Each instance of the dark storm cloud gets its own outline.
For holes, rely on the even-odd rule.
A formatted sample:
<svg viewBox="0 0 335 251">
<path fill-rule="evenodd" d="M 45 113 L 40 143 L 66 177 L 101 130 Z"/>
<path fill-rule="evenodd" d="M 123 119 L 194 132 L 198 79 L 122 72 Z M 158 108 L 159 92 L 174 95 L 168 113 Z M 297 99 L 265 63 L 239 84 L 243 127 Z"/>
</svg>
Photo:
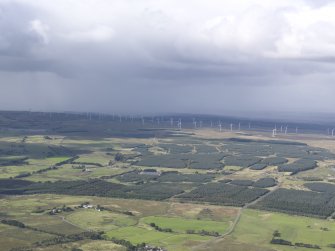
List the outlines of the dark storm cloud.
<svg viewBox="0 0 335 251">
<path fill-rule="evenodd" d="M 40 39 L 35 33 L 31 32 L 29 22 L 34 19 L 34 10 L 28 6 L 16 3 L 9 3 L 5 4 L 0 4 L 0 28 L 1 32 L 0 39 L 0 56 L 11 56 L 15 57 L 20 56 L 26 56 L 30 53 L 34 46 L 39 46 L 41 43 Z"/>
<path fill-rule="evenodd" d="M 191 1 L 129 1 L 108 0 L 88 1 L 65 0 L 57 1 L 28 0 L 6 1 L 0 0 L 0 84 L 4 92 L 0 93 L 0 105 L 5 109 L 18 108 L 80 110 L 94 110 L 132 112 L 187 111 L 215 112 L 216 113 L 249 109 L 256 111 L 264 109 L 289 110 L 303 110 L 311 108 L 312 101 L 314 110 L 330 109 L 334 102 L 329 94 L 335 90 L 332 84 L 335 67 L 332 63 L 335 55 L 333 30 L 335 26 L 333 15 L 335 6 L 328 2 L 316 5 L 309 1 L 260 1 L 256 0 L 220 1 L 192 1 L 193 9 L 189 8 Z"/>
</svg>

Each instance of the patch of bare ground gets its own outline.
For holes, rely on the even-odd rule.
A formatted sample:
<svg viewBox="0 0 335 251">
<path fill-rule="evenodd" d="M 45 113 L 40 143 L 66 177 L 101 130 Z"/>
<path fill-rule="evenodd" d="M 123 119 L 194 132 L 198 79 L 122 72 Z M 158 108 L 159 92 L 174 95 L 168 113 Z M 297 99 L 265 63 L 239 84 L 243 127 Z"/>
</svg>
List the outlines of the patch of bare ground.
<svg viewBox="0 0 335 251">
<path fill-rule="evenodd" d="M 227 175 L 223 178 L 228 179 L 226 178 L 233 179 L 241 179 L 256 180 L 265 177 L 271 177 L 275 178 L 279 176 L 278 175 L 277 167 L 273 166 L 269 166 L 261 170 L 252 170 L 248 168 L 245 168 L 239 171 L 234 172 L 233 174 Z"/>
<path fill-rule="evenodd" d="M 169 215 L 182 216 L 188 218 L 194 218 L 201 217 L 203 212 L 205 211 L 209 214 L 213 221 L 214 220 L 221 220 L 224 218 L 235 218 L 238 213 L 238 208 L 230 207 L 219 206 L 209 205 L 191 204 L 189 203 L 171 203 L 168 212 Z"/>
</svg>

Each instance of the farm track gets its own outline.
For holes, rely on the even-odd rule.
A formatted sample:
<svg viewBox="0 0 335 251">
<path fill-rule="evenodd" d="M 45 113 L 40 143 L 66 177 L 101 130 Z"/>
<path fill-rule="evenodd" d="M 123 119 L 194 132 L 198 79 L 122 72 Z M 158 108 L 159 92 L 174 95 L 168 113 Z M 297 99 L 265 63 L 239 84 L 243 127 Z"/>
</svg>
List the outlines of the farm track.
<svg viewBox="0 0 335 251">
<path fill-rule="evenodd" d="M 66 219 L 65 216 L 58 216 L 62 221 L 71 225 L 85 231 L 91 232 L 93 230 L 82 228 L 82 227 L 71 222 Z"/>
</svg>

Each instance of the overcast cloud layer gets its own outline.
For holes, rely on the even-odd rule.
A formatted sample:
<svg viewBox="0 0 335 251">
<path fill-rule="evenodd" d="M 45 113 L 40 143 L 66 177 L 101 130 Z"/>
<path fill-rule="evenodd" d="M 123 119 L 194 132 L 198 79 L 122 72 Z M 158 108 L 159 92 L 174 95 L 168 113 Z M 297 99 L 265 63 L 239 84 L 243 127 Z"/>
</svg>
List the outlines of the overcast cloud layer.
<svg viewBox="0 0 335 251">
<path fill-rule="evenodd" d="M 149 112 L 231 113 L 245 111 L 296 111 L 333 112 L 335 105 L 335 14 L 335 1 L 317 0 L 236 0 L 232 1 L 218 0 L 74 0 L 0 0 L 0 109 L 64 110 L 118 112 L 136 113 Z"/>
</svg>

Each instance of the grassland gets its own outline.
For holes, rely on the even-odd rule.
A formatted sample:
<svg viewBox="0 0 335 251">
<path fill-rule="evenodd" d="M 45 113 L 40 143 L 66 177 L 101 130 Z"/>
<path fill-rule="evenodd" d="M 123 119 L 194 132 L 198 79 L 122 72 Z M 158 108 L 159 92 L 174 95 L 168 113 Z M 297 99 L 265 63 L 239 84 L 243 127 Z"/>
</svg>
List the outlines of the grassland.
<svg viewBox="0 0 335 251">
<path fill-rule="evenodd" d="M 66 220 L 82 228 L 82 229 L 86 229 L 96 231 L 109 231 L 121 227 L 131 226 L 137 224 L 137 218 L 129 216 L 118 213 L 114 213 L 106 211 L 102 211 L 92 210 L 80 209 L 82 210 L 77 210 L 73 213 L 66 216 Z"/>
<path fill-rule="evenodd" d="M 5 224 L 0 224 L 0 244 L 1 250 L 5 250 L 3 251 L 9 250 L 12 248 L 24 246 L 30 246 L 31 244 L 32 243 L 54 237 L 51 235 L 46 233 L 42 233 L 26 229 L 21 229 L 16 227 L 4 225 Z"/>
<path fill-rule="evenodd" d="M 126 251 L 125 247 L 118 245 L 114 244 L 113 242 L 103 241 L 93 241 L 91 242 L 82 244 L 77 247 L 78 248 L 82 249 L 84 251 L 104 251 L 108 250 L 119 251 Z"/>
<path fill-rule="evenodd" d="M 35 172 L 48 167 L 54 165 L 67 159 L 69 158 L 67 157 L 49 157 L 51 158 L 37 159 L 27 159 L 27 164 L 12 166 L 10 165 L 1 167 L 0 172 L 0 178 L 8 178 L 17 176 L 24 173 L 28 173 Z"/>
<path fill-rule="evenodd" d="M 24 179 L 37 182 L 40 181 L 50 181 L 65 180 L 69 181 L 74 180 L 79 180 L 97 178 L 105 176 L 112 176 L 126 172 L 132 170 L 126 167 L 122 168 L 100 167 L 86 165 L 84 169 L 79 169 L 73 168 L 73 164 L 68 164 L 61 167 L 61 168 L 42 173 L 32 175 Z"/>
<path fill-rule="evenodd" d="M 167 248 L 169 250 L 174 250 L 178 251 L 187 250 L 191 250 L 192 246 L 198 245 L 205 241 L 212 239 L 211 237 L 198 235 L 188 234 L 174 234 L 162 232 L 152 231 L 154 230 L 141 227 L 127 227 L 121 228 L 107 233 L 107 237 L 115 237 L 121 239 L 125 239 L 130 241 L 133 243 L 139 244 L 145 242 L 150 244 Z"/>
<path fill-rule="evenodd" d="M 331 251 L 333 248 L 328 247 L 329 244 L 334 244 L 335 228 L 335 222 L 306 217 L 296 216 L 292 216 L 284 214 L 249 209 L 244 211 L 239 223 L 232 235 L 231 239 L 212 241 L 206 248 L 215 250 L 218 245 L 225 245 L 225 242 L 233 242 L 239 244 L 251 244 L 257 246 L 274 250 L 290 251 L 297 250 L 302 250 L 306 251 L 312 249 L 292 247 L 283 245 L 277 245 L 269 244 L 273 236 L 273 232 L 277 230 L 281 234 L 281 238 L 292 242 L 293 243 L 303 243 L 319 245 L 323 250 Z"/>
<path fill-rule="evenodd" d="M 221 234 L 225 233 L 230 224 L 227 222 L 222 222 L 206 220 L 194 219 L 187 219 L 179 217 L 170 217 L 154 216 L 150 216 L 141 219 L 141 223 L 142 222 L 149 225 L 149 224 L 153 223 L 162 228 L 168 228 L 175 232 L 181 233 L 185 233 L 189 230 L 193 230 L 196 232 L 203 230 L 208 231 L 212 231 L 217 232 Z"/>
<path fill-rule="evenodd" d="M 334 179 L 335 150 L 335 142 L 328 140 L 325 145 L 317 138 L 309 138 L 287 135 L 280 139 L 267 137 L 264 132 L 246 134 L 230 132 L 221 133 L 206 129 L 178 131 L 158 128 L 139 128 L 141 124 L 91 121 L 69 121 L 64 117 L 58 121 L 43 121 L 51 127 L 44 129 L 28 121 L 20 127 L 22 131 L 0 131 L 0 191 L 4 195 L 0 195 L 0 219 L 13 219 L 25 224 L 29 228 L 20 228 L 0 223 L 0 250 L 9 250 L 16 247 L 33 247 L 33 251 L 68 250 L 75 248 L 83 250 L 107 250 L 126 251 L 125 247 L 112 243 L 112 238 L 122 239 L 137 244 L 144 242 L 171 250 L 203 250 L 260 251 L 279 250 L 286 251 L 301 250 L 306 251 L 311 249 L 270 244 L 274 231 L 278 231 L 282 239 L 295 243 L 319 245 L 323 250 L 331 251 L 330 244 L 335 244 L 335 224 L 331 214 L 323 215 L 316 211 L 313 218 L 249 209 L 275 194 L 278 189 L 308 190 L 304 183 L 314 181 L 332 183 Z M 17 193 L 6 193 L 6 184 L 23 180 L 35 182 L 32 186 L 57 187 L 57 181 L 67 181 L 72 191 L 56 189 L 45 194 L 19 195 L 27 191 L 39 192 L 25 187 Z M 33 246 L 36 242 L 52 239 L 58 236 L 79 234 L 85 231 L 104 231 L 103 240 L 87 239 L 41 247 Z M 301 159 L 317 161 L 317 165 L 308 171 L 278 172 L 280 165 L 268 160 L 284 159 L 289 165 Z M 245 180 L 251 185 L 235 185 L 229 194 L 233 206 L 238 198 L 235 192 L 243 187 L 245 203 L 239 204 L 240 208 L 222 206 L 223 199 L 228 197 L 226 189 L 219 189 L 225 182 L 229 188 L 236 180 Z M 263 178 L 272 178 L 276 181 L 274 186 L 255 196 L 251 196 L 252 183 Z M 304 214 L 312 202 L 302 198 L 297 210 L 285 212 Z M 326 195 L 331 212 L 335 211 L 335 194 Z M 264 169 L 252 170 L 249 165 L 256 163 L 266 163 Z M 156 174 L 144 176 L 143 170 L 155 169 Z M 66 206 L 72 210 L 51 213 L 53 209 L 58 209 Z M 179 189 L 177 193 L 166 193 L 173 188 Z M 82 208 L 83 203 L 88 203 L 93 208 Z M 279 211 L 278 205 L 273 205 L 270 210 Z M 129 172 L 128 180 L 119 175 Z M 217 233 L 221 236 L 211 236 L 205 233 Z M 282 206 L 289 202 L 283 198 Z M 189 201 L 183 195 L 190 194 Z M 32 131 L 28 125 L 34 127 L 36 131 Z M 329 217 L 323 220 L 315 217 Z M 19 176 L 15 179 L 1 180 Z M 156 196 L 163 192 L 165 196 Z M 214 196 L 214 200 L 206 200 Z M 208 203 L 219 204 L 215 206 Z"/>
<path fill-rule="evenodd" d="M 84 229 L 99 230 L 107 231 L 108 238 L 115 237 L 125 239 L 135 243 L 145 242 L 154 245 L 166 247 L 170 250 L 187 250 L 214 238 L 207 236 L 183 234 L 183 232 L 189 228 L 223 232 L 234 218 L 237 212 L 235 209 L 216 206 L 173 203 L 167 202 L 157 202 L 133 200 L 113 199 L 108 199 L 93 197 L 65 196 L 50 195 L 35 195 L 31 196 L 23 196 L 6 198 L 1 200 L 0 207 L 2 212 L 10 212 L 8 217 L 19 220 L 28 225 L 52 232 L 58 232 L 67 230 L 67 233 L 79 232 Z M 105 210 L 100 212 L 92 209 L 77 209 L 73 212 L 52 216 L 46 214 L 47 210 L 65 205 L 75 207 L 84 202 L 88 202 L 94 205 L 101 205 L 112 210 L 111 212 Z M 156 231 L 148 225 L 149 221 L 154 221 L 163 226 L 170 227 L 178 233 L 164 233 Z M 15 247 L 18 243 L 22 246 L 29 245 L 30 241 L 18 240 L 14 239 L 11 247 Z M 37 234 L 38 235 L 30 240 L 37 241 L 50 238 L 50 236 Z M 119 212 L 125 211 L 131 209 L 135 216 L 127 216 Z M 88 243 L 84 245 L 76 245 L 81 248 L 88 248 L 92 247 L 93 243 Z M 109 247 L 110 244 L 101 243 L 95 248 L 99 248 Z M 4 237 L 13 233 L 8 230 L 2 232 Z M 46 210 L 44 213 L 33 213 L 37 209 L 42 209 Z M 31 236 L 35 236 L 36 232 L 27 232 Z M 23 230 L 9 227 L 19 232 Z M 120 246 L 115 250 L 123 250 Z M 166 219 L 175 219 L 175 221 L 169 221 Z M 62 221 L 63 216 L 67 221 Z M 204 213 L 204 211 L 208 212 L 210 208 L 210 213 Z M 72 246 L 67 243 L 67 247 Z M 71 224 L 78 226 L 77 228 Z"/>
<path fill-rule="evenodd" d="M 0 212 L 7 212 L 4 216 L 8 218 L 17 220 L 29 226 L 52 233 L 63 233 L 70 234 L 79 233 L 86 230 L 105 231 L 107 239 L 114 237 L 130 241 L 135 244 L 143 242 L 167 248 L 171 250 L 191 250 L 191 248 L 214 238 L 210 236 L 204 236 L 197 234 L 184 234 L 187 229 L 215 231 L 223 234 L 237 214 L 237 209 L 233 208 L 207 205 L 135 200 L 115 199 L 93 197 L 49 195 L 33 195 L 29 196 L 8 197 L 0 199 Z M 1 230 L 0 235 L 7 243 L 8 249 L 20 246 L 29 246 L 34 242 L 46 239 L 50 239 L 53 235 L 29 230 L 25 230 L 11 226 L 0 224 Z M 160 232 L 149 226 L 150 222 L 155 222 L 163 227 L 172 227 L 173 233 Z M 53 208 L 59 208 L 64 205 L 73 208 L 72 212 L 64 212 L 54 215 L 47 214 Z M 99 205 L 107 210 L 102 210 L 78 208 L 78 206 L 86 202 L 94 206 Z M 109 242 L 105 243 L 100 241 L 95 250 L 100 250 L 106 247 L 112 247 Z M 25 231 L 32 237 L 20 239 L 17 235 Z M 89 249 L 93 245 L 91 242 L 81 245 L 71 245 Z M 116 246 L 116 250 L 122 250 L 121 246 Z M 132 215 L 125 214 L 131 209 Z M 6 237 L 13 235 L 13 240 Z M 57 244 L 54 249 L 57 250 Z"/>
</svg>

